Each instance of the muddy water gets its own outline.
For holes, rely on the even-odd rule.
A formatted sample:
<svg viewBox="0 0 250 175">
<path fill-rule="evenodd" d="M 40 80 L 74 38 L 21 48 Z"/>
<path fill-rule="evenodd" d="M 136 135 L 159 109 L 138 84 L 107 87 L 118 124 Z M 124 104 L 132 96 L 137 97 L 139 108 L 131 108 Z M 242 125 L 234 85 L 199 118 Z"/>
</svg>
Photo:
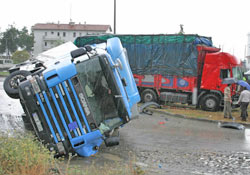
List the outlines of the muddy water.
<svg viewBox="0 0 250 175">
<path fill-rule="evenodd" d="M 250 131 L 248 127 L 244 130 L 240 130 L 225 128 L 220 128 L 217 123 L 207 122 L 192 120 L 176 118 L 164 115 L 156 115 L 150 117 L 144 116 L 136 122 L 132 122 L 130 126 L 129 133 L 126 133 L 128 139 L 134 142 L 139 143 L 141 142 L 143 144 L 137 144 L 134 146 L 144 149 L 151 149 L 151 147 L 158 148 L 160 149 L 166 147 L 166 144 L 169 147 L 188 150 L 198 149 L 202 148 L 206 149 L 224 151 L 250 151 Z"/>
</svg>

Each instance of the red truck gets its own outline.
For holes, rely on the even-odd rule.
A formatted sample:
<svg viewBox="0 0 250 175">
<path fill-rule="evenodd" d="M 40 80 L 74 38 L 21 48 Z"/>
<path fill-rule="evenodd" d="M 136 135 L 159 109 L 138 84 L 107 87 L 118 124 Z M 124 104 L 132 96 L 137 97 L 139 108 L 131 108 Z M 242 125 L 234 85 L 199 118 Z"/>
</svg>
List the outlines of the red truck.
<svg viewBox="0 0 250 175">
<path fill-rule="evenodd" d="M 228 53 L 220 52 L 220 49 L 213 46 L 211 38 L 197 35 L 116 35 L 115 36 L 119 37 L 124 47 L 126 48 L 133 74 L 143 102 L 154 101 L 162 101 L 166 103 L 179 103 L 196 105 L 196 107 L 209 111 L 217 111 L 224 105 L 223 96 L 223 91 L 227 84 L 222 84 L 222 79 L 232 77 L 239 80 L 242 79 L 242 64 L 236 57 Z M 115 35 L 110 35 L 90 36 L 86 36 L 80 37 L 75 40 L 75 44 L 79 47 L 89 44 L 102 42 L 107 39 Z M 236 89 L 236 85 L 233 85 L 232 91 L 233 101 L 236 102 L 237 98 Z"/>
</svg>

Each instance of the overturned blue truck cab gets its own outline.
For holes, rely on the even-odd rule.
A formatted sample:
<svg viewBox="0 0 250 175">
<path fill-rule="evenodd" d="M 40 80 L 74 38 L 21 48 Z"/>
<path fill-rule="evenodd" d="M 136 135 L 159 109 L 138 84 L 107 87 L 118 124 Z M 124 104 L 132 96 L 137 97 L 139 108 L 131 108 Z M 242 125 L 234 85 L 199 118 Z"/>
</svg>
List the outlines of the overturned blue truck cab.
<svg viewBox="0 0 250 175">
<path fill-rule="evenodd" d="M 112 138 L 112 133 L 119 128 L 131 120 L 137 109 L 137 103 L 141 100 L 128 62 L 126 54 L 118 38 L 111 38 L 105 43 L 97 45 L 87 46 L 71 51 L 68 58 L 58 60 L 49 66 L 30 76 L 19 84 L 19 97 L 25 113 L 25 121 L 29 121 L 36 136 L 52 151 L 56 151 L 56 155 L 66 155 L 69 153 L 76 153 L 80 156 L 89 156 L 95 154 L 102 143 L 104 142 L 108 145 L 113 145 L 108 143 Z M 102 46 L 101 50 L 98 46 Z"/>
</svg>

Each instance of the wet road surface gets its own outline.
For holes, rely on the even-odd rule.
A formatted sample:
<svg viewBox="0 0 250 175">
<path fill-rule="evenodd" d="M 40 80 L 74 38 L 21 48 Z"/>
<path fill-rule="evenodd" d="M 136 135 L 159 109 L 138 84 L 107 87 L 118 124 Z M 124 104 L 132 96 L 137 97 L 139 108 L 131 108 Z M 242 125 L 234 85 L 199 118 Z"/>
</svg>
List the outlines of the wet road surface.
<svg viewBox="0 0 250 175">
<path fill-rule="evenodd" d="M 13 128 L 14 129 L 18 131 L 24 131 L 24 127 L 22 121 L 21 115 L 23 112 L 23 111 L 18 99 L 12 99 L 8 97 L 3 88 L 3 82 L 4 78 L 2 77 L 0 77 L 0 131 L 3 132 L 13 132 Z"/>
<path fill-rule="evenodd" d="M 129 132 L 124 132 L 124 139 L 129 141 L 130 143 L 136 151 L 138 161 L 142 162 L 149 166 L 158 173 L 168 172 L 170 174 L 202 174 L 206 173 L 211 174 L 250 174 L 250 146 L 249 137 L 250 139 L 249 129 L 243 130 L 237 130 L 218 127 L 217 123 L 204 122 L 192 120 L 175 118 L 163 115 L 155 115 L 153 116 L 142 116 L 137 121 L 127 125 Z"/>
<path fill-rule="evenodd" d="M 120 129 L 120 145 L 115 147 L 108 148 L 103 145 L 98 153 L 90 158 L 74 157 L 70 164 L 81 166 L 83 169 L 91 165 L 98 166 L 106 164 L 114 165 L 118 163 L 119 165 L 132 163 L 142 168 L 148 174 L 250 174 L 250 129 L 239 130 L 224 128 L 220 128 L 217 123 L 207 122 L 177 118 L 161 114 L 154 113 L 153 115 L 142 115 L 137 119 L 131 121 L 131 122 Z M 10 130 L 16 129 L 24 131 L 21 119 L 22 109 L 18 101 L 8 97 L 3 90 L 2 84 L 3 78 L 0 78 L 0 130 L 6 132 Z"/>
</svg>

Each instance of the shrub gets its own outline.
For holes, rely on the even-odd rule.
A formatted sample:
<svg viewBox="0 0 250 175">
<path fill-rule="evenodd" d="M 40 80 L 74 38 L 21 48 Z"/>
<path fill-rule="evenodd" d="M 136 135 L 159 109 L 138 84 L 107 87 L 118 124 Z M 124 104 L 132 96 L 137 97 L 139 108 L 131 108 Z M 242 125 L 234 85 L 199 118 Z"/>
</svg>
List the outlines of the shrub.
<svg viewBox="0 0 250 175">
<path fill-rule="evenodd" d="M 58 159 L 54 159 L 54 153 L 49 151 L 47 148 L 32 135 L 30 134 L 19 135 L 15 137 L 10 137 L 5 134 L 0 137 L 0 175 L 118 175 L 116 174 L 125 175 L 143 175 L 146 173 L 139 167 L 134 165 L 134 160 L 130 160 L 128 164 L 127 163 L 115 162 L 111 164 L 106 164 L 102 165 L 93 163 L 91 166 L 75 165 L 75 163 L 71 163 L 71 158 L 73 158 L 70 154 L 66 161 L 62 158 Z"/>
<path fill-rule="evenodd" d="M 26 134 L 22 136 L 20 135 L 16 137 L 10 137 L 6 135 L 0 137 L 0 175 L 7 175 L 5 174 L 12 175 L 47 175 L 51 174 L 50 170 L 55 166 L 55 161 L 51 152 L 46 148 L 38 141 L 31 135 Z"/>
<path fill-rule="evenodd" d="M 29 59 L 30 58 L 30 54 L 25 50 L 21 50 L 23 51 L 17 51 L 13 53 L 12 57 L 14 64 L 17 64 L 25 61 Z"/>
</svg>

